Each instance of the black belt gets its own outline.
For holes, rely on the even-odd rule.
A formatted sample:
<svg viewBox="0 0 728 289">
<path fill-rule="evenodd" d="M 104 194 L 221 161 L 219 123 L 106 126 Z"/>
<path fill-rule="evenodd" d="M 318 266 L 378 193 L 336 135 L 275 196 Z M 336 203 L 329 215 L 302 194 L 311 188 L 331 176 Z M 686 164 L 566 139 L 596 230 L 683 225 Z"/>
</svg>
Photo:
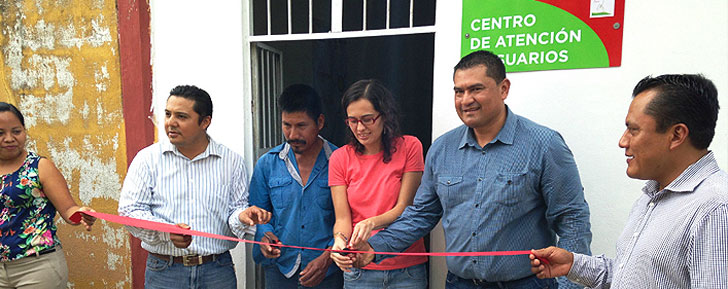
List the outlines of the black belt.
<svg viewBox="0 0 728 289">
<path fill-rule="evenodd" d="M 56 249 L 54 246 L 53 248 L 49 248 L 35 253 L 36 256 L 38 256 L 55 252 L 56 250 Z"/>
</svg>

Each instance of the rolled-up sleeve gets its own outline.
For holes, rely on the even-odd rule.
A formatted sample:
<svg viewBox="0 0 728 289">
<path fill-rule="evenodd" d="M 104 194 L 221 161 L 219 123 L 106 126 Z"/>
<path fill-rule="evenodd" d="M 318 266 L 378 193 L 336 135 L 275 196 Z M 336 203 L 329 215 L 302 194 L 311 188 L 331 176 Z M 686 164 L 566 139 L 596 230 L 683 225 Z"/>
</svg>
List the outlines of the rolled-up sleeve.
<svg viewBox="0 0 728 289">
<path fill-rule="evenodd" d="M 591 256 L 575 253 L 574 254 L 574 260 L 570 270 L 566 276 L 569 280 L 590 288 L 599 289 L 610 288 L 612 283 L 614 259 L 608 258 L 602 255 L 596 256 Z"/>
</svg>

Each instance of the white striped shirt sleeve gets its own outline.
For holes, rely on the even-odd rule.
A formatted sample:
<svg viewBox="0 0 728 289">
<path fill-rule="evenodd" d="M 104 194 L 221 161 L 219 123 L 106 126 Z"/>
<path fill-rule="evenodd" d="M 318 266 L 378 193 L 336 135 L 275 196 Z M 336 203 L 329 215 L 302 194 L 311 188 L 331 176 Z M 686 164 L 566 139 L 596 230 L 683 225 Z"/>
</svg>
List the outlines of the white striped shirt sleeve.
<svg viewBox="0 0 728 289">
<path fill-rule="evenodd" d="M 228 208 L 229 215 L 228 220 L 228 224 L 232 233 L 240 239 L 244 239 L 246 233 L 251 233 L 251 228 L 253 229 L 256 227 L 244 224 L 240 221 L 239 216 L 244 210 L 248 208 L 249 201 L 248 198 L 248 188 L 249 180 L 244 162 L 239 167 L 241 168 L 237 170 L 236 169 L 233 175 L 232 190 L 234 193 L 234 197 Z M 252 230 L 252 234 L 254 234 L 254 230 Z"/>
<path fill-rule="evenodd" d="M 118 208 L 119 215 L 145 220 L 165 223 L 169 223 L 162 219 L 157 217 L 152 214 L 151 206 L 152 192 L 149 184 L 153 183 L 154 179 L 151 175 L 152 170 L 147 167 L 150 163 L 150 156 L 149 149 L 139 152 L 132 162 L 128 170 L 123 185 Z M 158 244 L 170 241 L 168 233 L 161 232 L 126 226 L 126 227 L 132 235 L 149 244 Z"/>
</svg>

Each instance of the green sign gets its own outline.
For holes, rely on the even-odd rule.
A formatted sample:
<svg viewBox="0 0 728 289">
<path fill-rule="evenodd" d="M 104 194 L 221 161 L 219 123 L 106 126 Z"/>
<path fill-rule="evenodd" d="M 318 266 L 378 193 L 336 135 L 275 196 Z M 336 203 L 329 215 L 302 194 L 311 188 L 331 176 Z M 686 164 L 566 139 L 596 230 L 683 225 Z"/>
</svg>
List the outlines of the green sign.
<svg viewBox="0 0 728 289">
<path fill-rule="evenodd" d="M 600 36 L 580 18 L 555 5 L 533 0 L 463 0 L 463 9 L 461 54 L 464 56 L 476 50 L 488 50 L 502 57 L 508 72 L 601 67 L 610 67 L 610 58 Z M 585 18 L 597 16 L 589 16 L 589 1 L 580 1 L 587 5 Z M 593 21 L 612 21 L 608 25 L 615 20 L 602 17 Z M 619 58 L 621 58 L 621 29 L 619 35 Z M 615 24 L 613 30 L 619 29 L 619 24 Z M 617 67 L 620 61 L 613 61 Z M 576 2 L 572 0 L 564 2 Z"/>
</svg>

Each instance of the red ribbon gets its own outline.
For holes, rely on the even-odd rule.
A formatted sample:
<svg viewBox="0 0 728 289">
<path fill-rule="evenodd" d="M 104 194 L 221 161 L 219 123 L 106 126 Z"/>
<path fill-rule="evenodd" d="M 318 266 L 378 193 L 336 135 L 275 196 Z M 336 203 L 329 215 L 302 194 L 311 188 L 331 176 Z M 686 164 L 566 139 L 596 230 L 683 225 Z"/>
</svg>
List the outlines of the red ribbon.
<svg viewBox="0 0 728 289">
<path fill-rule="evenodd" d="M 84 211 L 74 213 L 70 218 L 71 221 L 77 223 L 81 220 L 81 213 L 111 222 L 145 229 L 171 233 L 185 235 L 191 235 L 254 244 L 265 244 L 270 246 L 283 247 L 311 250 L 336 252 L 339 253 L 361 253 L 391 255 L 416 256 L 501 256 L 524 255 L 532 254 L 530 250 L 510 251 L 471 252 L 440 252 L 418 253 L 380 252 L 357 251 L 349 250 L 337 250 L 307 247 L 279 244 L 240 239 L 232 237 L 204 232 L 188 229 L 184 229 L 172 224 L 162 223 L 115 215 L 108 214 L 97 212 Z"/>
</svg>

